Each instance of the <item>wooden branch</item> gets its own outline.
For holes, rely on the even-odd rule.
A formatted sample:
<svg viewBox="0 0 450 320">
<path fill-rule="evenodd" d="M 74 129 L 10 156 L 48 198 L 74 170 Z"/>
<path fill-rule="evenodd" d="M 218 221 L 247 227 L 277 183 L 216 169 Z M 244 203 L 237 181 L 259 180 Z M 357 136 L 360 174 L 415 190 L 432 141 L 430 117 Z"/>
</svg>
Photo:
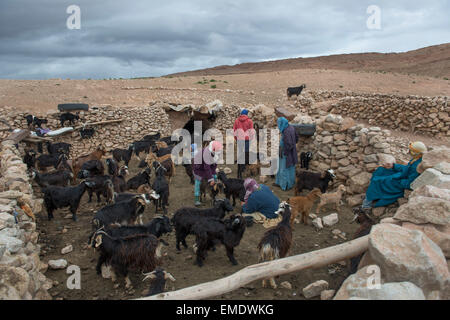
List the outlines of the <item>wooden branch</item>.
<svg viewBox="0 0 450 320">
<path fill-rule="evenodd" d="M 25 142 L 33 143 L 48 142 L 53 142 L 53 139 L 49 138 L 33 136 L 30 137 L 22 140 Z"/>
<path fill-rule="evenodd" d="M 10 140 L 14 142 L 14 144 L 16 144 L 18 143 L 29 136 L 30 136 L 30 131 L 28 130 L 21 130 L 17 132 L 14 132 L 4 139 L 5 141 Z"/>
<path fill-rule="evenodd" d="M 90 123 L 88 122 L 83 125 L 79 125 L 81 126 L 74 127 L 74 130 L 76 130 L 84 128 L 86 126 L 101 125 L 113 123 L 122 122 L 123 120 L 124 119 L 120 119 L 116 120 L 109 120 L 97 122 Z M 70 132 L 72 131 L 67 131 Z"/>
<path fill-rule="evenodd" d="M 255 281 L 299 271 L 311 268 L 318 268 L 359 255 L 368 249 L 368 235 L 360 238 L 338 245 L 307 253 L 249 266 L 227 277 L 213 281 L 182 289 L 176 291 L 163 293 L 156 295 L 139 299 L 140 300 L 164 300 L 162 299 L 177 300 L 202 299 L 209 298 L 230 292 Z"/>
</svg>

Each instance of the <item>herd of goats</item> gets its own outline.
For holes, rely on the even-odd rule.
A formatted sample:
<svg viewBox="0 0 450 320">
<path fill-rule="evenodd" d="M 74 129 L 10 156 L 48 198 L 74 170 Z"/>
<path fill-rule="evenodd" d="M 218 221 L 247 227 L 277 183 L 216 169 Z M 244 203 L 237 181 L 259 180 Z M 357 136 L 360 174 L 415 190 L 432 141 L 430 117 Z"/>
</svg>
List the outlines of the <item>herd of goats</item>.
<svg viewBox="0 0 450 320">
<path fill-rule="evenodd" d="M 187 249 L 186 236 L 195 235 L 194 250 L 196 254 L 196 264 L 201 268 L 206 258 L 208 250 L 215 250 L 216 245 L 223 244 L 228 258 L 233 265 L 237 264 L 233 249 L 238 246 L 247 227 L 251 226 L 253 221 L 240 214 L 232 214 L 237 198 L 242 202 L 245 194 L 244 179 L 229 178 L 223 171 L 218 171 L 218 183 L 212 188 L 205 180 L 201 185 L 202 199 L 208 193 L 212 200 L 212 208 L 185 207 L 177 209 L 170 220 L 167 215 L 170 182 L 175 173 L 175 166 L 171 156 L 172 149 L 177 142 L 171 141 L 171 137 L 162 137 L 159 133 L 146 136 L 130 145 L 128 149 L 115 149 L 110 151 L 111 157 L 102 162 L 107 152 L 104 147 L 98 147 L 93 153 L 69 160 L 71 145 L 63 142 L 55 143 L 45 142 L 46 153 L 42 142 L 36 150 L 26 148 L 24 158 L 33 179 L 41 188 L 49 220 L 53 219 L 54 210 L 69 207 L 73 221 L 77 221 L 77 211 L 82 197 L 87 190 L 90 203 L 95 192 L 99 204 L 104 197 L 108 204 L 97 211 L 92 220 L 92 233 L 89 238 L 89 245 L 97 249 L 99 254 L 96 270 L 101 275 L 103 264 L 110 267 L 112 280 L 118 288 L 117 275 L 124 277 L 126 289 L 132 288 L 128 272 L 144 272 L 147 278 L 153 279 L 148 296 L 163 292 L 166 279 L 174 280 L 173 276 L 162 269 L 162 246 L 167 245 L 161 236 L 175 229 L 176 237 L 176 249 L 180 251 L 180 243 Z M 292 242 L 292 228 L 299 214 L 303 223 L 307 224 L 308 216 L 314 203 L 320 199 L 317 210 L 329 203 L 339 204 L 345 187 L 340 185 L 335 193 L 326 193 L 329 183 L 336 177 L 331 169 L 323 174 L 302 170 L 297 172 L 297 183 L 294 197 L 280 204 L 277 212 L 282 218 L 278 225 L 266 231 L 258 245 L 260 262 L 282 258 L 288 255 Z M 142 152 L 146 159 L 139 162 L 141 172 L 127 180 L 129 163 L 134 153 L 139 159 Z M 370 230 L 372 221 L 362 214 L 354 217 L 361 225 L 355 237 L 361 236 Z M 142 218 L 145 207 L 153 202 L 155 206 L 155 218 L 143 225 Z M 193 185 L 194 181 L 192 164 L 182 164 Z M 272 288 L 278 287 L 272 277 L 263 281 L 263 288 L 269 282 Z M 312 190 L 307 196 L 297 195 L 304 189 Z M 223 199 L 216 198 L 221 191 L 226 195 Z M 157 215 L 159 208 L 164 214 Z M 248 175 L 253 167 L 248 166 Z M 305 159 L 302 154 L 302 168 Z"/>
</svg>

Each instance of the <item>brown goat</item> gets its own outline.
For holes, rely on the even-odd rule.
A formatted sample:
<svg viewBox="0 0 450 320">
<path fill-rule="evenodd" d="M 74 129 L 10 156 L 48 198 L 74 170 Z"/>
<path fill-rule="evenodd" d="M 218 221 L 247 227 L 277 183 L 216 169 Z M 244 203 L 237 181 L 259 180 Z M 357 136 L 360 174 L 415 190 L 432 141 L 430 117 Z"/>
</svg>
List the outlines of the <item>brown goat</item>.
<svg viewBox="0 0 450 320">
<path fill-rule="evenodd" d="M 166 170 L 164 175 L 168 177 L 168 181 L 170 184 L 171 179 L 175 174 L 175 166 L 170 153 L 161 157 L 157 157 L 154 153 L 150 152 L 147 156 L 145 160 L 145 161 L 150 168 L 151 168 L 154 161 L 161 163 L 161 164 Z"/>
<path fill-rule="evenodd" d="M 301 220 L 306 226 L 307 224 L 308 216 L 312 208 L 312 207 L 316 200 L 320 199 L 321 192 L 318 188 L 314 188 L 307 196 L 299 196 L 288 199 L 287 202 L 292 206 L 292 212 L 290 220 L 292 226 L 298 214 L 301 214 Z"/>
<path fill-rule="evenodd" d="M 101 147 L 98 147 L 96 151 L 95 151 L 90 154 L 81 156 L 73 160 L 72 166 L 75 179 L 78 175 L 79 170 L 80 171 L 83 164 L 88 161 L 93 160 L 101 160 L 104 155 L 106 154 L 106 150 L 103 146 L 99 146 Z"/>
</svg>

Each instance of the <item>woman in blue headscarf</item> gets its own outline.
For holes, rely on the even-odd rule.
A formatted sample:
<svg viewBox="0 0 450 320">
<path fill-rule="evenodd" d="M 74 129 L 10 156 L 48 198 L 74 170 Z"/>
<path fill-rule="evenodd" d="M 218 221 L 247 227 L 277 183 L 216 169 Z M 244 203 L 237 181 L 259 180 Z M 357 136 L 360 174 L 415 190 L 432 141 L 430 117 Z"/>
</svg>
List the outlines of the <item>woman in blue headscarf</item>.
<svg viewBox="0 0 450 320">
<path fill-rule="evenodd" d="M 280 151 L 279 166 L 275 184 L 285 191 L 291 189 L 295 184 L 295 166 L 298 162 L 298 157 L 297 152 L 296 145 L 298 141 L 298 137 L 294 128 L 290 126 L 288 121 L 285 117 L 280 117 L 277 121 L 278 128 L 282 135 L 280 142 Z"/>
</svg>

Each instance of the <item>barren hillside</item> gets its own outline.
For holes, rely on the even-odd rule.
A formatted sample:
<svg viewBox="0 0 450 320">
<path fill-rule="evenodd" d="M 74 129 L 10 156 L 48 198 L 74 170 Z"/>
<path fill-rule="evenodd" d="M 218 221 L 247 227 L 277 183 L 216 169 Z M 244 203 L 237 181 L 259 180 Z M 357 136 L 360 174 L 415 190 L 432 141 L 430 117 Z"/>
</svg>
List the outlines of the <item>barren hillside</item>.
<svg viewBox="0 0 450 320">
<path fill-rule="evenodd" d="M 232 66 L 219 66 L 212 68 L 205 69 L 174 74 L 171 76 L 198 75 L 220 75 L 244 73 L 267 72 L 301 69 L 333 69 L 342 70 L 367 71 L 392 72 L 430 76 L 439 78 L 450 77 L 450 43 L 440 45 L 432 46 L 402 53 L 368 53 L 346 54 L 325 56 L 310 58 L 297 58 L 273 61 L 254 63 L 245 63 Z"/>
</svg>

